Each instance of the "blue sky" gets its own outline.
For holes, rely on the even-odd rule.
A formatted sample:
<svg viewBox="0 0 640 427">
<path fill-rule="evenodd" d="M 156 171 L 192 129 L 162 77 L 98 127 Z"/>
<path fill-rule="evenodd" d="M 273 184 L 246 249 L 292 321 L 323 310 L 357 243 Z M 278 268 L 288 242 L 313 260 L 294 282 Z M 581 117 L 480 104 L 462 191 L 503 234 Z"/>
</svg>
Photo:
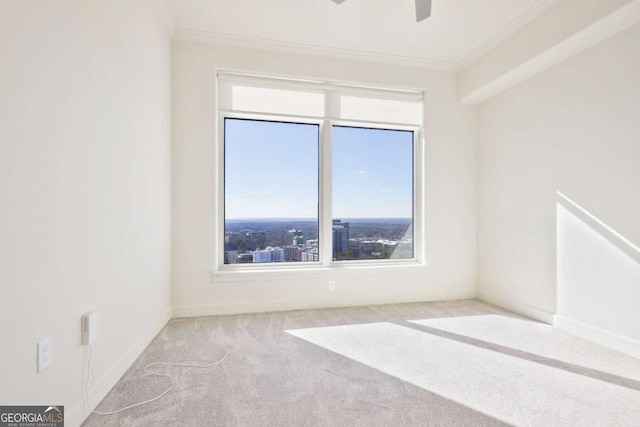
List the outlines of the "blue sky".
<svg viewBox="0 0 640 427">
<path fill-rule="evenodd" d="M 334 127 L 332 140 L 333 160 L 333 218 L 408 218 L 412 216 L 412 142 L 413 136 L 411 132 L 343 127 Z"/>
<path fill-rule="evenodd" d="M 313 125 L 226 119 L 225 138 L 225 219 L 262 218 L 317 218 L 318 207 L 318 126 Z M 336 127 L 333 131 L 333 218 L 409 218 L 412 214 L 412 133 L 408 132 Z"/>
</svg>

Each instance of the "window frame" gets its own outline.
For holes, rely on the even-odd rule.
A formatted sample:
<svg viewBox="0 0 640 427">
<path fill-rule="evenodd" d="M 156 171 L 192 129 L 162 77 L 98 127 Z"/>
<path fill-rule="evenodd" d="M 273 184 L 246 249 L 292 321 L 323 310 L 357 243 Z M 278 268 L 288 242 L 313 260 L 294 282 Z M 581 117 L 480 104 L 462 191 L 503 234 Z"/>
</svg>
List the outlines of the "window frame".
<svg viewBox="0 0 640 427">
<path fill-rule="evenodd" d="M 332 246 L 328 253 L 330 267 L 352 267 L 356 266 L 367 267 L 383 265 L 413 265 L 421 263 L 422 257 L 422 248 L 423 238 L 416 238 L 422 231 L 422 208 L 418 206 L 422 201 L 418 196 L 418 187 L 422 192 L 422 165 L 420 161 L 422 153 L 420 148 L 421 134 L 421 129 L 417 126 L 412 126 L 347 120 L 329 120 L 328 123 L 329 132 L 331 136 L 327 142 L 330 147 L 330 155 L 329 159 L 332 160 L 332 133 L 331 129 L 336 126 L 397 131 L 409 131 L 413 133 L 412 150 L 412 166 L 413 172 L 412 187 L 412 207 L 413 247 L 413 258 L 395 259 L 347 260 L 333 261 Z M 329 185 L 328 205 L 332 208 L 332 182 Z M 331 226 L 328 235 L 330 240 L 332 239 Z M 330 172 L 329 180 L 332 180 L 332 169 Z M 332 217 L 332 211 L 329 215 Z M 333 219 L 330 217 L 329 222 Z"/>
<path fill-rule="evenodd" d="M 218 223 L 216 236 L 225 236 L 225 159 L 225 119 L 234 119 L 316 125 L 318 126 L 318 239 L 319 261 L 282 262 L 274 263 L 258 263 L 224 264 L 224 238 L 216 238 L 217 255 L 216 260 L 216 271 L 226 270 L 233 271 L 241 270 L 282 269 L 297 268 L 301 269 L 310 268 L 318 268 L 322 266 L 322 257 L 324 244 L 322 237 L 323 212 L 321 203 L 322 197 L 323 170 L 322 145 L 325 124 L 323 120 L 313 119 L 306 117 L 278 115 L 229 112 L 220 112 L 219 117 L 219 136 L 217 168 L 216 180 L 218 184 L 216 202 Z"/>
<path fill-rule="evenodd" d="M 217 137 L 215 143 L 215 168 L 214 175 L 216 181 L 214 199 L 215 206 L 214 213 L 214 274 L 223 273 L 278 272 L 282 271 L 369 268 L 424 265 L 425 242 L 424 233 L 424 147 L 425 143 L 421 126 L 415 125 L 344 119 L 336 119 L 331 110 L 335 110 L 337 94 L 333 90 L 326 93 L 324 117 L 317 117 L 259 112 L 237 111 L 221 108 L 219 98 L 217 104 Z M 225 211 L 225 119 L 254 120 L 318 125 L 318 237 L 319 261 L 263 263 L 224 264 Z M 402 259 L 349 260 L 333 261 L 332 247 L 332 130 L 334 126 L 341 126 L 371 129 L 409 131 L 413 133 L 412 150 L 413 185 L 412 194 L 413 257 Z M 277 88 L 282 88 L 287 86 L 278 82 Z M 366 94 L 366 89 L 356 88 Z M 419 103 L 423 111 L 423 99 Z"/>
</svg>

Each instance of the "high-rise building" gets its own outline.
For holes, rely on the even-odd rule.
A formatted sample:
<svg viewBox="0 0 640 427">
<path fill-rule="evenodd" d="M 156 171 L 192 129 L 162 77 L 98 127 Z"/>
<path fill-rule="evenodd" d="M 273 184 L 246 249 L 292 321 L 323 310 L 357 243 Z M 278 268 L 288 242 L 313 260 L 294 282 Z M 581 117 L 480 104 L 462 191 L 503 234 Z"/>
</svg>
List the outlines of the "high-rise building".
<svg viewBox="0 0 640 427">
<path fill-rule="evenodd" d="M 288 232 L 290 239 L 290 240 L 294 246 L 295 246 L 303 244 L 304 240 L 302 230 L 296 229 L 292 229 L 288 231 Z"/>
<path fill-rule="evenodd" d="M 334 219 L 332 223 L 333 245 L 333 254 L 344 252 L 348 249 L 349 235 L 349 223 L 347 222 L 342 223 L 340 219 Z"/>
</svg>

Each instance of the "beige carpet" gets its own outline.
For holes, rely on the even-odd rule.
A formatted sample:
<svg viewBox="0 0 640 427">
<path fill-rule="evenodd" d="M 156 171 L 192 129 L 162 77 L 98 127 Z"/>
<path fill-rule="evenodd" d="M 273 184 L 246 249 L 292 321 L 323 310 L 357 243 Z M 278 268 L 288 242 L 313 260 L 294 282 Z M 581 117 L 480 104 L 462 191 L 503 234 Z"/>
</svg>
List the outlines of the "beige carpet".
<svg viewBox="0 0 640 427">
<path fill-rule="evenodd" d="M 601 425 L 637 425 L 640 418 L 640 361 L 475 300 L 438 302 L 181 319 L 172 319 L 97 408 L 106 412 L 151 398 L 165 389 L 170 380 L 143 373 L 144 366 L 154 362 L 189 362 L 200 364 L 215 362 L 230 351 L 223 363 L 206 369 L 167 367 L 153 369 L 171 374 L 177 380 L 174 389 L 158 401 L 112 416 L 91 415 L 84 426 L 386 426 Z"/>
</svg>

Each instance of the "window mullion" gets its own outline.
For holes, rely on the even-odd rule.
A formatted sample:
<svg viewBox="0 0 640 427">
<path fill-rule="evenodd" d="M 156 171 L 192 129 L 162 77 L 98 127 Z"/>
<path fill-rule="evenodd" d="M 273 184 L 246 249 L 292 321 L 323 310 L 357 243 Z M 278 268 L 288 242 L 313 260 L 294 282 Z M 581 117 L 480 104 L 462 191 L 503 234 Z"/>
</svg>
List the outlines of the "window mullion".
<svg viewBox="0 0 640 427">
<path fill-rule="evenodd" d="M 424 261 L 425 253 L 425 231 L 424 227 L 425 197 L 420 196 L 424 194 L 425 184 L 424 168 L 425 160 L 424 156 L 426 148 L 425 143 L 424 129 L 420 128 L 415 132 L 414 143 L 414 187 L 413 191 L 414 203 L 414 255 L 417 260 Z"/>
<path fill-rule="evenodd" d="M 320 242 L 321 254 L 321 261 L 324 266 L 329 266 L 332 260 L 332 203 L 332 165 L 331 120 L 324 120 L 321 128 L 320 155 L 320 166 L 321 164 L 320 178 L 321 182 L 319 192 L 320 220 L 321 238 Z"/>
</svg>

